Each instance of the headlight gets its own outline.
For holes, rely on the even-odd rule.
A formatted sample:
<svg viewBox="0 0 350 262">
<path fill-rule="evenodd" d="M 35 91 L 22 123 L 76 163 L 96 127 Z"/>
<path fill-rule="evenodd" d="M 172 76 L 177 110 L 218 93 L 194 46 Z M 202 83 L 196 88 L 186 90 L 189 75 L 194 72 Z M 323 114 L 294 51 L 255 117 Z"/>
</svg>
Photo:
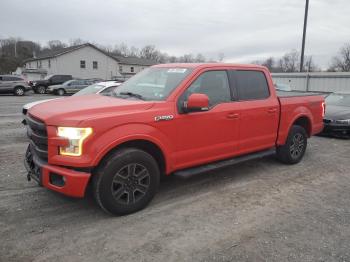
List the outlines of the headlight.
<svg viewBox="0 0 350 262">
<path fill-rule="evenodd" d="M 346 119 L 344 120 L 338 120 L 334 121 L 338 124 L 341 124 L 350 125 L 350 119 Z"/>
<path fill-rule="evenodd" d="M 92 128 L 84 128 L 64 127 L 58 127 L 58 136 L 60 137 L 67 138 L 69 141 L 69 145 L 65 147 L 59 147 L 59 152 L 61 155 L 78 156 L 82 155 L 82 148 L 83 142 L 91 133 L 92 135 Z"/>
</svg>

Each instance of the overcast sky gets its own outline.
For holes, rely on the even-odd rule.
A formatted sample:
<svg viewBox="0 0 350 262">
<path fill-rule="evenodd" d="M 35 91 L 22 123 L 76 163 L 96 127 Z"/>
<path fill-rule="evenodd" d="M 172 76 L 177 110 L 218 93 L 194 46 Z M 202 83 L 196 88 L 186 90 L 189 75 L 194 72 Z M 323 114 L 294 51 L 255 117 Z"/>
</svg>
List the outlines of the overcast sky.
<svg viewBox="0 0 350 262">
<path fill-rule="evenodd" d="M 305 0 L 120 0 L 1 0 L 0 19 L 0 38 L 9 37 L 20 37 L 24 39 L 33 40 L 44 44 L 49 40 L 56 39 L 67 42 L 71 39 L 78 38 L 106 45 L 114 45 L 122 42 L 139 47 L 149 44 L 154 44 L 162 51 L 174 55 L 182 55 L 186 53 L 201 53 L 208 58 L 217 59 L 219 53 L 225 53 L 224 62 L 246 62 L 271 56 L 280 56 L 292 49 L 300 50 L 301 44 Z M 350 42 L 350 0 L 310 0 L 309 18 L 306 47 L 306 55 L 313 55 L 315 62 L 324 68 L 328 66 L 330 60 L 344 43 Z"/>
</svg>

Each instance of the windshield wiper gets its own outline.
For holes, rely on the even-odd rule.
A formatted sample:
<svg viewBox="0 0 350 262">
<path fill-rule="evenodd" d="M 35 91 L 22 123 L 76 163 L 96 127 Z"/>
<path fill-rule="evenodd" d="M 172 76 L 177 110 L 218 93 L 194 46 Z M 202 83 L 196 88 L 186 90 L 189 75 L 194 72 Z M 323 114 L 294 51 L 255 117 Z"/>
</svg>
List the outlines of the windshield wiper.
<svg viewBox="0 0 350 262">
<path fill-rule="evenodd" d="M 123 95 L 124 95 L 137 98 L 141 100 L 145 100 L 145 98 L 141 95 L 136 93 L 130 92 L 122 92 L 118 94 Z"/>
</svg>

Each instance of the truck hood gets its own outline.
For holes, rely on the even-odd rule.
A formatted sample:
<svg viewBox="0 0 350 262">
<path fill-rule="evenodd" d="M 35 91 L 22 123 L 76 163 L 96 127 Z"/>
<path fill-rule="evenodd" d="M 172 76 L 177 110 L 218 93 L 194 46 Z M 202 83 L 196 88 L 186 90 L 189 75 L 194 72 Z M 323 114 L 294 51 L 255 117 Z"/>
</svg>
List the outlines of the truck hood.
<svg viewBox="0 0 350 262">
<path fill-rule="evenodd" d="M 93 94 L 92 95 L 74 96 L 63 99 L 58 99 L 45 102 L 46 103 L 39 104 L 29 109 L 28 113 L 34 117 L 43 121 L 48 125 L 78 126 L 88 119 L 103 117 L 110 114 L 116 115 L 121 114 L 126 114 L 143 111 L 149 109 L 153 106 L 154 102 L 128 99 L 123 99 L 112 97 Z"/>
</svg>

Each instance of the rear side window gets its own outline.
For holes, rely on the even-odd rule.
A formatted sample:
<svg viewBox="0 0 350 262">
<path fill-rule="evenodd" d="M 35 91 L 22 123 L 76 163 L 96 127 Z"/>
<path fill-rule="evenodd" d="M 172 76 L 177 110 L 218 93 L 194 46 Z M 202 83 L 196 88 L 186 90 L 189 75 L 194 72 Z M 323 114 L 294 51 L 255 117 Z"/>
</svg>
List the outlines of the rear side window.
<svg viewBox="0 0 350 262">
<path fill-rule="evenodd" d="M 4 76 L 2 77 L 3 79 L 1 80 L 6 81 L 23 81 L 23 79 L 19 77 L 8 76 Z"/>
<path fill-rule="evenodd" d="M 235 85 L 239 96 L 239 100 L 256 100 L 265 99 L 270 96 L 269 89 L 266 78 L 263 72 L 257 71 L 232 71 L 234 78 Z"/>
</svg>

